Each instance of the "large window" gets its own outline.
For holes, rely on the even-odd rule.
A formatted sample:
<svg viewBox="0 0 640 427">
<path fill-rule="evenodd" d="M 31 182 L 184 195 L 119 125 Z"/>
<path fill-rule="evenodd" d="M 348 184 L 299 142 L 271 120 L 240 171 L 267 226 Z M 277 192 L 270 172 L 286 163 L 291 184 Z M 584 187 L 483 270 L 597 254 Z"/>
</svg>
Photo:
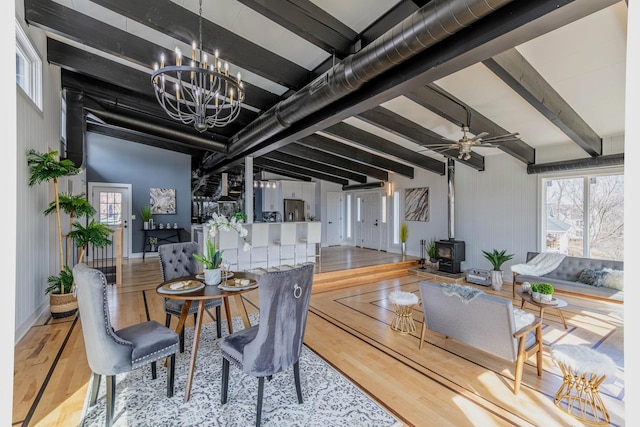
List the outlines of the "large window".
<svg viewBox="0 0 640 427">
<path fill-rule="evenodd" d="M 543 178 L 543 205 L 546 211 L 543 220 L 544 237 L 542 250 L 560 252 L 570 256 L 617 260 L 623 260 L 624 212 L 624 178 L 623 174 L 584 174 L 565 177 Z"/>
<path fill-rule="evenodd" d="M 393 196 L 393 244 L 397 245 L 400 244 L 399 232 L 400 224 L 400 195 L 399 191 L 394 191 Z"/>
<path fill-rule="evenodd" d="M 31 99 L 40 110 L 42 110 L 42 62 L 36 51 L 18 22 L 16 20 L 16 82 Z"/>
</svg>

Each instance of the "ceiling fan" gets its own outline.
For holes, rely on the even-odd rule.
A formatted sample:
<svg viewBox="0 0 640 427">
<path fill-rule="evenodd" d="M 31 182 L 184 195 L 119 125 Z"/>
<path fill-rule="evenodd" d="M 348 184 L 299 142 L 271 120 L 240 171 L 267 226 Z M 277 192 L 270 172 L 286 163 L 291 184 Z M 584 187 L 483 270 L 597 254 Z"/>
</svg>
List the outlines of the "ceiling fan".
<svg viewBox="0 0 640 427">
<path fill-rule="evenodd" d="M 516 141 L 519 140 L 519 133 L 510 133 L 503 135 L 485 138 L 488 134 L 487 132 L 482 132 L 477 135 L 471 137 L 468 135 L 469 131 L 469 127 L 464 125 L 461 129 L 463 133 L 462 138 L 457 141 L 444 137 L 442 139 L 449 142 L 438 144 L 429 144 L 423 145 L 424 149 L 418 151 L 431 150 L 440 153 L 452 149 L 457 149 L 459 152 L 458 159 L 465 160 L 469 160 L 471 157 L 472 147 L 499 147 L 499 143 Z"/>
</svg>

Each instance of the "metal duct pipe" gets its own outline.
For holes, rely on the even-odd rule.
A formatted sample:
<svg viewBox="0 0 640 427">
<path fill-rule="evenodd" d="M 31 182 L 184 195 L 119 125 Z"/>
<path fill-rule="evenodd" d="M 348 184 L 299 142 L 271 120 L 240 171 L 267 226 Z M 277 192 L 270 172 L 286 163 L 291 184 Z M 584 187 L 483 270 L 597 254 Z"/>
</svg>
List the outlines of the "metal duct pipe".
<svg viewBox="0 0 640 427">
<path fill-rule="evenodd" d="M 455 228 L 454 224 L 455 220 L 455 191 L 454 187 L 455 173 L 455 161 L 449 157 L 447 160 L 447 168 L 448 172 L 447 176 L 448 196 L 448 237 L 451 241 L 455 240 Z"/>
<path fill-rule="evenodd" d="M 178 131 L 158 126 L 141 120 L 102 110 L 84 107 L 85 110 L 92 113 L 101 119 L 109 122 L 115 125 L 127 127 L 136 130 L 153 134 L 180 142 L 193 145 L 200 148 L 223 153 L 226 149 L 226 144 L 221 142 L 211 140 L 199 136 L 187 134 L 182 131 Z"/>
<path fill-rule="evenodd" d="M 358 89 L 365 83 L 391 69 L 401 63 L 512 1 L 513 0 L 433 0 L 396 25 L 370 44 L 358 52 L 349 56 L 290 97 L 281 101 L 259 117 L 232 138 L 228 154 L 235 155 L 253 147 L 302 119 Z"/>
<path fill-rule="evenodd" d="M 536 164 L 527 166 L 527 174 L 534 174 L 552 172 L 565 171 L 587 169 L 594 168 L 609 167 L 624 166 L 624 153 L 611 155 L 601 156 L 590 158 L 580 159 L 565 161 L 555 162 L 543 164 Z"/>
</svg>

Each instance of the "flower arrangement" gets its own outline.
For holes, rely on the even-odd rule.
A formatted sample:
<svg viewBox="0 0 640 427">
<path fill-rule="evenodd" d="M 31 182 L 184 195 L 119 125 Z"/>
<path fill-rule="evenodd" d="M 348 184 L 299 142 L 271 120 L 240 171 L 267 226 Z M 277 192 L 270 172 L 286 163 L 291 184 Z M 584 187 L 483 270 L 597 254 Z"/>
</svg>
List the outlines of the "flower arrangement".
<svg viewBox="0 0 640 427">
<path fill-rule="evenodd" d="M 194 253 L 194 258 L 203 265 L 205 269 L 212 269 L 219 268 L 222 258 L 222 251 L 217 250 L 215 244 L 215 236 L 220 231 L 226 231 L 235 230 L 244 241 L 243 250 L 247 251 L 251 249 L 251 245 L 247 241 L 248 230 L 242 224 L 235 215 L 230 220 L 223 215 L 213 213 L 212 217 L 206 224 L 209 229 L 209 235 L 204 246 L 206 251 L 202 256 Z"/>
<path fill-rule="evenodd" d="M 153 246 L 157 245 L 158 241 L 157 237 L 152 236 L 150 237 L 149 238 L 149 244 Z"/>
</svg>

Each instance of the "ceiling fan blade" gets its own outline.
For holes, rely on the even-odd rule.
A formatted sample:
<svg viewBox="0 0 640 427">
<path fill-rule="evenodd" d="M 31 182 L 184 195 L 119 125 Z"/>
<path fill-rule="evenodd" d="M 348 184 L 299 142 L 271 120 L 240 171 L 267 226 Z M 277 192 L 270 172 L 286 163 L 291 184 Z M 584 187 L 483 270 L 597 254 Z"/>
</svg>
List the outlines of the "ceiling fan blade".
<svg viewBox="0 0 640 427">
<path fill-rule="evenodd" d="M 519 134 L 520 133 L 516 132 L 515 133 L 511 133 L 503 135 L 491 137 L 483 139 L 484 142 L 498 140 L 507 140 L 505 139 L 513 140 L 517 140 L 521 138 L 519 138 Z"/>
<path fill-rule="evenodd" d="M 471 141 L 475 141 L 480 139 L 489 134 L 488 132 L 482 132 L 472 138 L 468 139 Z"/>
</svg>

